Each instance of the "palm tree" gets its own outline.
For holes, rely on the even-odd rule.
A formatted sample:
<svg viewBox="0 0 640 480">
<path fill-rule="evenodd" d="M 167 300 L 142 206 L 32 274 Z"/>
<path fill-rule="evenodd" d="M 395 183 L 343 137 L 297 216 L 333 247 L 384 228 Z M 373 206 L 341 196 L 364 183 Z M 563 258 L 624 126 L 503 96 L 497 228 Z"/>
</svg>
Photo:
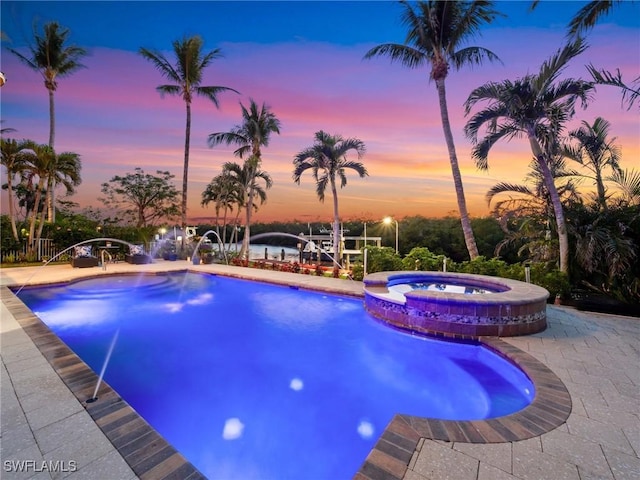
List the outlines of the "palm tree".
<svg viewBox="0 0 640 480">
<path fill-rule="evenodd" d="M 590 63 L 586 68 L 592 77 L 593 81 L 597 84 L 617 87 L 622 90 L 622 103 L 627 103 L 627 110 L 630 110 L 640 96 L 640 76 L 632 80 L 631 84 L 627 84 L 623 81 L 621 72 L 618 68 L 615 74 L 603 69 L 599 70 Z"/>
<path fill-rule="evenodd" d="M 311 170 L 316 184 L 316 192 L 320 201 L 324 202 L 325 192 L 328 185 L 332 191 L 334 218 L 333 225 L 333 238 L 334 262 L 338 262 L 340 258 L 341 239 L 340 230 L 340 221 L 336 180 L 339 179 L 341 188 L 347 185 L 346 169 L 354 170 L 362 179 L 369 174 L 362 163 L 347 159 L 347 153 L 352 150 L 357 154 L 357 158 L 361 159 L 366 150 L 365 145 L 362 141 L 356 138 L 349 138 L 345 139 L 339 135 L 331 135 L 319 130 L 315 135 L 314 145 L 303 150 L 296 155 L 293 161 L 294 167 L 293 179 L 296 183 L 300 183 L 301 175 L 307 170 Z"/>
<path fill-rule="evenodd" d="M 614 183 L 617 189 L 621 194 L 620 201 L 624 204 L 630 206 L 640 206 L 640 171 L 624 169 L 616 171 L 606 179 Z"/>
<path fill-rule="evenodd" d="M 495 254 L 499 255 L 502 248 L 506 245 L 518 242 L 524 243 L 518 254 L 526 250 L 530 255 L 529 259 L 535 261 L 548 261 L 554 252 L 557 259 L 558 249 L 551 240 L 551 232 L 550 228 L 554 218 L 552 201 L 544 179 L 544 174 L 537 160 L 533 159 L 530 165 L 530 172 L 526 175 L 524 184 L 516 184 L 508 182 L 500 182 L 491 187 L 485 197 L 489 205 L 494 203 L 492 214 L 498 221 L 505 234 L 505 239 L 497 244 Z M 552 157 L 549 165 L 558 193 L 562 200 L 563 204 L 569 202 L 575 204 L 579 202 L 579 198 L 576 185 L 572 179 L 577 172 L 566 169 L 565 162 L 560 154 Z M 515 222 L 517 226 L 515 230 L 511 227 Z"/>
<path fill-rule="evenodd" d="M 452 173 L 466 246 L 471 259 L 479 256 L 467 209 L 462 180 L 449 118 L 446 96 L 445 81 L 451 67 L 458 70 L 467 65 L 481 64 L 485 60 L 499 60 L 494 53 L 482 47 L 460 47 L 463 43 L 478 33 L 481 25 L 491 23 L 500 13 L 493 8 L 493 2 L 481 0 L 471 2 L 430 0 L 415 3 L 406 1 L 401 2 L 405 7 L 401 20 L 408 28 L 405 44 L 396 44 L 390 43 L 377 46 L 367 52 L 364 58 L 371 58 L 377 56 L 388 56 L 393 61 L 398 61 L 404 66 L 410 68 L 418 68 L 425 65 L 431 66 L 429 79 L 434 81 L 437 89 L 443 130 L 448 150 Z"/>
<path fill-rule="evenodd" d="M 2 138 L 0 141 L 1 163 L 6 170 L 7 178 L 8 202 L 8 207 L 12 232 L 14 240 L 19 241 L 16 224 L 16 216 L 14 208 L 14 193 L 13 180 L 16 175 L 20 175 L 26 165 L 24 150 L 31 144 L 24 140 L 19 142 L 14 139 L 6 139 Z"/>
<path fill-rule="evenodd" d="M 29 163 L 25 165 L 23 170 L 28 186 L 32 185 L 37 180 L 34 197 L 34 208 L 31 213 L 29 223 L 29 233 L 28 242 L 29 250 L 33 252 L 37 243 L 35 235 L 35 228 L 40 209 L 42 194 L 45 188 L 47 180 L 47 176 L 50 170 L 50 165 L 54 162 L 55 154 L 52 148 L 47 145 L 30 142 L 25 149 L 25 160 Z M 41 210 L 44 216 L 45 207 Z"/>
<path fill-rule="evenodd" d="M 54 93 L 58 87 L 57 78 L 64 78 L 81 69 L 86 67 L 79 62 L 81 58 L 87 55 L 87 51 L 83 48 L 75 45 L 65 45 L 70 34 L 70 29 L 61 26 L 56 22 L 51 22 L 44 25 L 43 34 L 35 33 L 35 46 L 29 46 L 30 56 L 26 56 L 14 49 L 9 48 L 20 60 L 35 71 L 40 73 L 44 79 L 44 84 L 49 94 L 49 114 L 50 120 L 49 141 L 48 146 L 54 150 L 55 132 L 55 114 Z M 55 222 L 55 210 L 54 189 L 49 189 L 47 195 L 48 217 L 50 222 Z"/>
<path fill-rule="evenodd" d="M 622 0 L 593 0 L 586 3 L 574 16 L 569 23 L 567 36 L 571 39 L 574 39 L 585 34 L 613 9 L 614 5 L 622 3 Z M 618 68 L 615 74 L 604 69 L 598 69 L 591 64 L 586 67 L 596 84 L 606 85 L 618 87 L 622 90 L 622 103 L 628 102 L 628 109 L 631 108 L 640 95 L 640 90 L 637 86 L 640 85 L 640 77 L 636 77 L 629 86 L 623 80 L 620 70 Z M 531 5 L 532 11 L 538 5 L 540 0 L 534 0 Z"/>
<path fill-rule="evenodd" d="M 205 68 L 211 64 L 213 60 L 221 57 L 220 49 L 215 49 L 205 54 L 202 52 L 203 40 L 198 35 L 173 41 L 173 49 L 175 56 L 175 64 L 173 64 L 159 51 L 140 48 L 139 53 L 145 58 L 150 61 L 163 76 L 172 83 L 161 85 L 155 88 L 163 98 L 166 95 L 181 96 L 186 106 L 186 122 L 183 173 L 182 189 L 181 224 L 183 231 L 186 231 L 187 221 L 187 196 L 191 123 L 191 105 L 194 95 L 205 97 L 211 101 L 218 108 L 218 94 L 225 91 L 240 93 L 230 87 L 200 85 Z"/>
<path fill-rule="evenodd" d="M 248 171 L 249 177 L 255 177 L 260 170 L 262 157 L 261 148 L 269 145 L 271 133 L 280 133 L 280 121 L 265 103 L 260 108 L 254 100 L 250 99 L 249 109 L 240 103 L 242 115 L 242 123 L 234 127 L 228 132 L 220 132 L 209 134 L 208 143 L 210 149 L 221 144 L 239 146 L 233 153 L 240 158 L 244 158 L 248 155 L 250 156 L 246 165 L 253 169 Z M 247 184 L 249 188 L 246 207 L 246 224 L 240 256 L 248 259 L 249 251 L 250 227 L 255 193 L 253 189 L 254 182 L 249 178 Z"/>
<path fill-rule="evenodd" d="M 266 191 L 272 187 L 273 183 L 271 176 L 266 172 L 261 170 L 256 157 L 251 156 L 246 159 L 242 165 L 235 162 L 226 162 L 223 166 L 223 173 L 229 177 L 228 181 L 233 184 L 233 189 L 240 195 L 237 197 L 238 203 L 238 215 L 243 207 L 245 210 L 245 217 L 250 220 L 251 214 L 248 210 L 252 210 L 257 211 L 258 207 L 254 202 L 256 195 L 262 205 L 267 199 Z M 248 240 L 249 236 L 248 229 L 248 222 L 243 240 L 243 246 L 240 253 L 240 257 L 249 258 L 249 244 Z M 264 182 L 264 189 L 260 181 L 260 180 Z M 255 197 L 250 201 L 251 196 Z"/>
<path fill-rule="evenodd" d="M 473 115 L 465 127 L 465 133 L 475 144 L 472 154 L 479 169 L 487 169 L 489 149 L 500 139 L 524 136 L 528 139 L 531 149 L 543 175 L 553 206 L 559 240 L 560 260 L 560 270 L 568 274 L 569 247 L 566 223 L 562 205 L 549 165 L 552 157 L 558 150 L 558 139 L 565 122 L 572 117 L 578 99 L 584 108 L 594 87 L 591 83 L 578 79 L 557 79 L 570 60 L 584 51 L 587 46 L 579 39 L 563 47 L 549 60 L 543 63 L 538 74 L 528 75 L 515 81 L 490 82 L 473 90 L 465 103 L 466 115 L 478 102 L 489 101 L 489 106 Z M 486 126 L 486 136 L 479 141 L 478 137 L 482 126 Z"/>
<path fill-rule="evenodd" d="M 229 211 L 233 211 L 234 207 L 238 206 L 234 227 L 238 217 L 241 211 L 241 207 L 244 203 L 244 190 L 236 180 L 236 176 L 231 176 L 229 169 L 223 169 L 222 173 L 213 178 L 211 182 L 206 187 L 202 195 L 201 206 L 207 206 L 213 202 L 215 207 L 216 219 L 216 231 L 219 240 L 227 238 L 227 218 Z M 219 228 L 218 220 L 221 208 L 223 211 L 223 227 L 222 236 Z M 220 245 L 221 250 L 225 248 L 224 244 Z"/>
<path fill-rule="evenodd" d="M 22 153 L 25 162 L 23 169 L 29 185 L 37 179 L 35 190 L 34 208 L 31 214 L 29 229 L 29 248 L 33 252 L 40 238 L 45 218 L 46 208 L 42 208 L 42 213 L 39 208 L 43 192 L 46 194 L 46 186 L 61 183 L 66 187 L 68 193 L 73 193 L 73 187 L 80 184 L 80 158 L 77 153 L 65 152 L 57 155 L 54 150 L 47 145 L 40 145 L 27 140 Z M 36 235 L 35 227 L 40 213 L 41 213 L 40 224 Z"/>
<path fill-rule="evenodd" d="M 606 192 L 603 175 L 605 168 L 610 168 L 613 173 L 621 170 L 619 163 L 621 155 L 619 149 L 614 143 L 617 138 L 608 139 L 610 123 L 601 117 L 597 117 L 592 125 L 583 120 L 581 127 L 569 133 L 570 138 L 576 140 L 577 145 L 566 145 L 562 152 L 566 157 L 578 163 L 592 174 L 580 174 L 580 176 L 594 180 L 597 190 L 597 203 L 602 210 L 607 209 L 606 198 Z"/>
<path fill-rule="evenodd" d="M 81 181 L 80 170 L 81 172 L 81 162 L 79 154 L 72 152 L 64 152 L 60 154 L 54 154 L 47 166 L 46 179 L 46 192 L 51 192 L 59 185 L 64 185 L 67 196 L 73 194 L 76 186 L 80 185 Z M 43 211 L 36 238 L 40 240 L 44 223 L 44 212 Z M 47 198 L 51 198 L 50 194 Z"/>
</svg>

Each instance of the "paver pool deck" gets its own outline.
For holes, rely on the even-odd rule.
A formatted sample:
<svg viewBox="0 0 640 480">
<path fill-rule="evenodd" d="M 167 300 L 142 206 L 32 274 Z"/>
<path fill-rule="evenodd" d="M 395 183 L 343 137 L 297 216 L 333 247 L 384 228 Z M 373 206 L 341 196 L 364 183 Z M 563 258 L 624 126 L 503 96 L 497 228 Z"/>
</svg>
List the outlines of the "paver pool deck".
<svg viewBox="0 0 640 480">
<path fill-rule="evenodd" d="M 402 438 L 386 447 L 376 446 L 356 478 L 420 480 L 585 479 L 640 479 L 640 319 L 580 311 L 567 307 L 549 305 L 547 309 L 548 329 L 537 334 L 501 339 L 508 345 L 526 352 L 551 370 L 562 380 L 570 396 L 570 415 L 557 428 L 529 439 L 496 443 L 472 443 L 424 438 L 404 444 Z M 55 369 L 45 355 L 50 356 L 42 336 L 33 340 L 23 327 L 24 319 L 15 307 L 15 297 L 4 287 L 12 285 L 55 283 L 85 276 L 131 272 L 154 272 L 185 269 L 236 276 L 362 296 L 362 282 L 217 265 L 192 265 L 186 262 L 158 262 L 149 265 L 109 264 L 106 271 L 99 268 L 74 269 L 67 265 L 5 269 L 0 270 L 2 301 L 0 306 L 1 410 L 0 458 L 2 462 L 1 478 L 129 479 L 198 478 L 198 472 L 173 468 L 184 459 L 168 446 L 156 447 L 159 441 L 148 444 L 160 449 L 155 455 L 138 452 L 139 463 L 131 467 L 131 455 L 116 448 L 104 430 L 62 380 L 59 365 Z M 135 422 L 124 423 L 123 409 L 114 407 L 104 418 L 121 415 L 121 419 L 111 419 L 108 428 L 127 428 Z M 398 468 L 398 458 L 405 460 L 402 468 Z M 386 445 L 388 439 L 382 438 L 377 443 Z M 113 439 L 113 430 L 106 430 Z"/>
</svg>

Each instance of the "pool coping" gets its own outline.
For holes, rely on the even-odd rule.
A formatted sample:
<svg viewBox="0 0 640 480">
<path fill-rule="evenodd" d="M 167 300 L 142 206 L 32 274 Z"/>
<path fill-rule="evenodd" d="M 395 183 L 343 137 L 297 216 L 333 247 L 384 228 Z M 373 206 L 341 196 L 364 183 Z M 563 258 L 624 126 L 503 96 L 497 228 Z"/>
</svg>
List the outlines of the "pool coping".
<svg viewBox="0 0 640 480">
<path fill-rule="evenodd" d="M 565 423 L 572 409 L 571 398 L 565 385 L 550 369 L 530 355 L 496 337 L 477 338 L 478 343 L 492 350 L 520 367 L 534 383 L 536 390 L 533 402 L 523 410 L 507 416 L 487 420 L 467 421 L 451 421 L 395 414 L 353 478 L 359 480 L 403 479 L 418 445 L 423 438 L 450 442 L 489 443 L 510 442 L 532 438 L 551 431 Z M 96 385 L 97 375 L 50 330 L 6 285 L 1 288 L 3 302 L 70 390 L 140 478 L 174 478 L 206 478 L 163 438 L 103 381 L 98 394 L 98 402 L 86 403 Z M 199 268 L 188 268 L 184 270 L 292 286 L 291 276 L 287 275 L 276 279 L 238 270 L 231 272 L 210 271 Z M 301 278 L 294 286 L 364 298 L 364 291 L 352 288 L 343 289 L 324 286 L 312 286 Z M 36 284 L 67 283 L 69 279 L 57 281 L 41 282 Z M 85 276 L 89 279 L 103 274 Z"/>
</svg>

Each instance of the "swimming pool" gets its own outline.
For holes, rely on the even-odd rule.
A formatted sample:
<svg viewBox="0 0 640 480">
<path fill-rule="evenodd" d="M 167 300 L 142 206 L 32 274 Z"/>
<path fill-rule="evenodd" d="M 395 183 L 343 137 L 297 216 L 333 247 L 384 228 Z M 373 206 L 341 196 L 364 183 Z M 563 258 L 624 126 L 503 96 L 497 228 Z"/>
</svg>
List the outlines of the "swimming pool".
<svg viewBox="0 0 640 480">
<path fill-rule="evenodd" d="M 210 478 L 351 478 L 393 415 L 399 413 L 451 419 L 478 419 L 505 415 L 525 407 L 533 398 L 533 386 L 521 372 L 484 348 L 475 345 L 438 342 L 401 333 L 373 320 L 363 309 L 361 300 L 227 278 L 192 273 L 151 276 L 123 276 L 86 280 L 63 286 L 23 290 L 21 297 L 92 369 L 99 372 L 115 331 L 120 331 L 105 378 L 108 383 L 198 468 Z"/>
</svg>

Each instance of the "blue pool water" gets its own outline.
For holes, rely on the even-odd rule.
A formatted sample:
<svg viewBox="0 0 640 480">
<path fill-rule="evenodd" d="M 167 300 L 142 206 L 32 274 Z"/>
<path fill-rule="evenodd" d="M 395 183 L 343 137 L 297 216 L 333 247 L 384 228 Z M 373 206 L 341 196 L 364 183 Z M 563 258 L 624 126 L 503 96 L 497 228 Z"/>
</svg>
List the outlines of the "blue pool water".
<svg viewBox="0 0 640 480">
<path fill-rule="evenodd" d="M 502 358 L 477 345 L 444 342 L 412 336 L 392 329 L 369 316 L 358 299 L 204 274 L 185 273 L 154 276 L 113 276 L 76 282 L 69 285 L 24 289 L 19 297 L 95 371 L 99 373 L 112 340 L 119 331 L 104 379 L 161 434 L 210 479 L 347 479 L 353 476 L 395 413 L 450 419 L 481 419 L 505 415 L 522 409 L 533 400 L 534 387 L 525 375 Z"/>
</svg>

